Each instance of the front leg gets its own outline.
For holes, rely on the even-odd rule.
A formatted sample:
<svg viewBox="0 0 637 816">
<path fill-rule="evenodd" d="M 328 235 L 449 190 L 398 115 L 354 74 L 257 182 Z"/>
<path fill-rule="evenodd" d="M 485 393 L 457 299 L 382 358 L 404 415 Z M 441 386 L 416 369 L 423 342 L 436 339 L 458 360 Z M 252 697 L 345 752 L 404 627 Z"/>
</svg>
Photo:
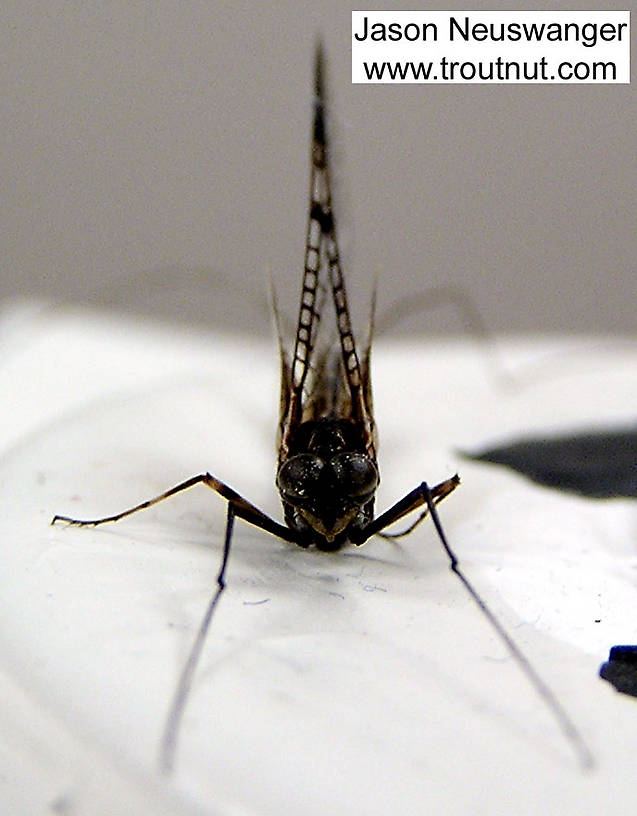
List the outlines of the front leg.
<svg viewBox="0 0 637 816">
<path fill-rule="evenodd" d="M 298 543 L 298 536 L 296 532 L 272 519 L 262 511 L 223 482 L 207 472 L 192 477 L 159 495 L 117 514 L 101 518 L 89 520 L 82 520 L 56 514 L 51 521 L 52 525 L 59 521 L 76 526 L 96 526 L 104 523 L 117 521 L 134 513 L 152 506 L 197 484 L 202 483 L 220 495 L 234 506 L 234 515 L 271 534 L 292 543 Z"/>
<path fill-rule="evenodd" d="M 353 543 L 360 545 L 369 539 L 372 535 L 379 534 L 386 538 L 394 539 L 408 534 L 429 514 L 429 500 L 435 505 L 448 496 L 460 483 L 458 474 L 430 489 L 425 481 L 409 493 L 386 511 L 369 523 L 360 533 L 360 538 L 353 539 Z M 387 527 L 423 505 L 428 505 L 417 519 L 406 529 L 396 534 L 389 534 L 381 532 Z"/>
</svg>

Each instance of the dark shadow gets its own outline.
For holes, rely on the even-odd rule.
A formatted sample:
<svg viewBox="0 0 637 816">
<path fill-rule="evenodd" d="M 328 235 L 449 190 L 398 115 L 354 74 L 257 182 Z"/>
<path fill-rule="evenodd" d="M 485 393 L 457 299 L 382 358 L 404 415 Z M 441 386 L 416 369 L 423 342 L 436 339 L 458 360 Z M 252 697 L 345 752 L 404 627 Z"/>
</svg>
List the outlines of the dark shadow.
<svg viewBox="0 0 637 816">
<path fill-rule="evenodd" d="M 612 684 L 617 691 L 637 698 L 637 645 L 618 645 L 611 648 L 608 661 L 602 664 L 599 671 L 599 676 Z"/>
<path fill-rule="evenodd" d="M 637 497 L 637 427 L 613 431 L 599 430 L 546 438 L 528 438 L 475 453 L 461 452 L 463 456 L 474 461 L 488 462 L 507 466 L 543 485 L 593 498 Z"/>
</svg>

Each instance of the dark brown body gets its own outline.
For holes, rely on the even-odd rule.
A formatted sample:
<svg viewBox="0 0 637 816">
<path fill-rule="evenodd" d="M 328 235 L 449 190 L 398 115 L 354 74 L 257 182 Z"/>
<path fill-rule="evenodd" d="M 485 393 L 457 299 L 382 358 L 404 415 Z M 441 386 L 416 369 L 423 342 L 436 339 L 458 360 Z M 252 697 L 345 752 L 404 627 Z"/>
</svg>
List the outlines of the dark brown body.
<svg viewBox="0 0 637 816">
<path fill-rule="evenodd" d="M 369 345 L 361 363 L 356 351 L 338 248 L 331 202 L 321 55 L 317 54 L 309 214 L 303 280 L 293 359 L 290 363 L 282 350 L 282 367 L 280 437 L 277 485 L 281 495 L 286 524 L 297 533 L 295 542 L 304 548 L 312 544 L 323 550 L 336 550 L 348 541 L 361 541 L 363 532 L 373 518 L 374 494 L 379 481 L 369 373 Z M 321 309 L 329 288 L 334 308 L 335 332 L 320 347 Z"/>
</svg>

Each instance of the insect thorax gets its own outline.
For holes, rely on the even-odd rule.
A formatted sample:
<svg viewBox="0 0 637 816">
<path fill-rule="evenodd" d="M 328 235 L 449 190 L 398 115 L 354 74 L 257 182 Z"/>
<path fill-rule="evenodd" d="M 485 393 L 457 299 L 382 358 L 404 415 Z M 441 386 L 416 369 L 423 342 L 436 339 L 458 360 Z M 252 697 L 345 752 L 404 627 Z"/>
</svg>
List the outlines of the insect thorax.
<svg viewBox="0 0 637 816">
<path fill-rule="evenodd" d="M 321 550 L 337 550 L 349 541 L 356 541 L 357 535 L 373 518 L 374 497 L 379 478 L 376 461 L 369 456 L 357 425 L 349 419 L 328 417 L 304 422 L 299 425 L 290 441 L 289 456 L 278 465 L 277 484 L 281 496 L 286 524 L 301 534 L 297 543 L 304 548 L 313 544 Z"/>
</svg>

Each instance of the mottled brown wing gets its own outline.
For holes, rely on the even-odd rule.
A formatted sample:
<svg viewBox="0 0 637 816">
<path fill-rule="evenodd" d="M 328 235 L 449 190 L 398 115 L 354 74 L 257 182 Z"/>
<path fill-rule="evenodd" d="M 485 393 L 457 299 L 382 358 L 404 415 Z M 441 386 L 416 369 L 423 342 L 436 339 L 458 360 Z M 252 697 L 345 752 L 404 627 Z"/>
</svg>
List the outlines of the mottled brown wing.
<svg viewBox="0 0 637 816">
<path fill-rule="evenodd" d="M 365 352 L 363 366 L 359 361 L 353 334 L 338 246 L 330 192 L 322 55 L 319 48 L 316 59 L 314 113 L 309 212 L 303 280 L 293 357 L 291 361 L 282 353 L 282 372 L 279 462 L 287 460 L 290 442 L 298 425 L 303 421 L 329 415 L 352 419 L 359 427 L 368 455 L 376 462 L 375 426 L 373 421 L 369 369 L 369 345 Z M 336 320 L 335 344 L 320 352 L 315 351 L 322 304 L 321 292 L 328 288 L 331 292 Z M 329 283 L 321 279 L 327 275 Z"/>
</svg>

